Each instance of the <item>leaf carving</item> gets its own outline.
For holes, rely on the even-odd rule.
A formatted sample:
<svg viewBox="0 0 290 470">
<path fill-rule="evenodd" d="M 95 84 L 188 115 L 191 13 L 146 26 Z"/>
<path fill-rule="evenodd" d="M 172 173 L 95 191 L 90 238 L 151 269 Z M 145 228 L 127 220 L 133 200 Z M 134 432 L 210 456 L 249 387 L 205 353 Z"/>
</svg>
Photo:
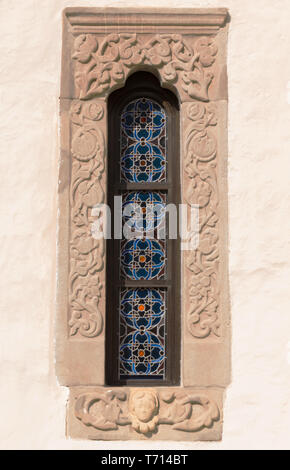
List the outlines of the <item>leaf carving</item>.
<svg viewBox="0 0 290 470">
<path fill-rule="evenodd" d="M 194 51 L 181 34 L 158 34 L 144 43 L 136 34 L 126 33 L 118 34 L 108 34 L 99 46 L 96 35 L 90 34 L 82 34 L 76 37 L 74 47 L 73 59 L 77 61 L 75 76 L 75 85 L 80 99 L 89 99 L 95 96 L 101 95 L 117 83 L 124 82 L 131 68 L 141 64 L 150 65 L 158 69 L 164 82 L 173 83 L 177 81 L 180 75 L 183 90 L 190 98 L 205 102 L 209 101 L 208 90 L 213 78 L 213 73 L 206 70 L 214 63 L 217 52 L 217 48 L 212 38 L 201 37 L 195 41 Z"/>
<path fill-rule="evenodd" d="M 199 243 L 196 250 L 187 254 L 185 260 L 186 269 L 189 271 L 188 282 L 189 301 L 190 305 L 187 315 L 187 323 L 190 333 L 196 338 L 205 338 L 209 336 L 220 336 L 219 298 L 218 281 L 217 277 L 219 256 L 218 213 L 218 192 L 217 187 L 216 164 L 217 149 L 216 140 L 211 130 L 217 123 L 215 110 L 212 104 L 207 105 L 200 103 L 192 103 L 187 109 L 187 115 L 191 122 L 186 137 L 186 149 L 185 172 L 190 181 L 185 196 L 187 204 L 199 204 Z M 211 63 L 216 51 L 211 41 L 200 40 L 199 45 L 204 63 Z"/>
<path fill-rule="evenodd" d="M 79 335 L 90 338 L 97 336 L 103 331 L 103 317 L 99 307 L 103 286 L 99 275 L 104 268 L 104 239 L 96 240 L 92 235 L 92 224 L 90 218 L 91 209 L 97 204 L 104 202 L 104 193 L 102 185 L 102 175 L 104 171 L 104 138 L 96 122 L 103 117 L 104 112 L 101 103 L 82 103 L 77 101 L 72 103 L 70 114 L 73 127 L 73 132 L 71 152 L 73 157 L 71 179 L 71 193 L 70 197 L 71 211 L 70 265 L 70 281 L 69 285 L 70 313 L 69 325 L 71 336 Z M 79 42 L 79 52 L 82 62 L 89 60 L 88 55 L 93 53 L 96 48 L 94 36 Z"/>
<path fill-rule="evenodd" d="M 196 432 L 206 428 L 211 428 L 220 418 L 219 408 L 215 401 L 208 397 L 206 393 L 198 394 L 194 392 L 176 391 L 159 391 L 152 389 L 135 389 L 124 392 L 120 390 L 97 390 L 91 393 L 82 394 L 77 397 L 75 407 L 75 416 L 87 426 L 91 426 L 102 431 L 116 430 L 121 426 L 131 425 L 134 430 L 149 437 L 153 433 L 157 433 L 160 424 L 172 425 L 172 430 L 179 430 L 185 432 Z M 199 411 L 194 412 L 195 408 Z"/>
</svg>

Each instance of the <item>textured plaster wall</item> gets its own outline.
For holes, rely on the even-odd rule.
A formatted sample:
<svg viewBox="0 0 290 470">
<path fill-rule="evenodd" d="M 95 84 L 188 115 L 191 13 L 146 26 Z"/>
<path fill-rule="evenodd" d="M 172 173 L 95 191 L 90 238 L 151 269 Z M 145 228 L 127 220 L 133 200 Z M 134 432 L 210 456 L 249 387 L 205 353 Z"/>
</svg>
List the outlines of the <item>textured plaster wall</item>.
<svg viewBox="0 0 290 470">
<path fill-rule="evenodd" d="M 158 5 L 166 7 L 222 6 L 230 8 L 231 18 L 228 53 L 229 91 L 229 176 L 230 280 L 233 328 L 232 363 L 232 383 L 228 390 L 225 409 L 223 443 L 129 443 L 127 448 L 229 449 L 234 448 L 289 448 L 290 414 L 290 248 L 289 244 L 290 226 L 290 55 L 289 0 L 225 0 L 221 1 L 159 0 Z M 1 405 L 0 448 L 124 449 L 124 443 L 84 442 L 65 439 L 65 408 L 67 391 L 57 385 L 54 370 L 54 342 L 53 325 L 55 309 L 57 178 L 59 149 L 58 126 L 58 101 L 60 74 L 61 32 L 61 10 L 67 6 L 144 6 L 144 0 L 117 1 L 63 0 L 0 0 L 0 83 L 0 146 L 1 150 L 0 221 L 1 250 L 0 267 L 0 401 Z M 152 0 L 145 5 L 157 6 Z"/>
</svg>

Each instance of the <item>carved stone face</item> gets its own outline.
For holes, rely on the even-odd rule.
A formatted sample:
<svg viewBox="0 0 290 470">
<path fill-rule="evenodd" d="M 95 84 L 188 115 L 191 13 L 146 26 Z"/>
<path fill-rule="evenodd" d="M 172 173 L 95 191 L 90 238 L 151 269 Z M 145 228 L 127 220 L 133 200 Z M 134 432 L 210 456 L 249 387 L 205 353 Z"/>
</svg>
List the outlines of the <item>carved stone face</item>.
<svg viewBox="0 0 290 470">
<path fill-rule="evenodd" d="M 132 411 L 135 415 L 140 421 L 145 423 L 151 420 L 155 412 L 158 405 L 157 401 L 157 397 L 151 392 L 145 392 L 142 391 L 134 393 L 131 401 L 132 405 Z"/>
<path fill-rule="evenodd" d="M 154 391 L 148 390 L 149 391 L 139 390 L 131 393 L 129 403 L 129 408 L 131 416 L 132 423 L 132 427 L 138 432 L 144 433 L 153 432 L 156 430 L 158 423 L 158 417 L 159 403 L 157 395 Z"/>
</svg>

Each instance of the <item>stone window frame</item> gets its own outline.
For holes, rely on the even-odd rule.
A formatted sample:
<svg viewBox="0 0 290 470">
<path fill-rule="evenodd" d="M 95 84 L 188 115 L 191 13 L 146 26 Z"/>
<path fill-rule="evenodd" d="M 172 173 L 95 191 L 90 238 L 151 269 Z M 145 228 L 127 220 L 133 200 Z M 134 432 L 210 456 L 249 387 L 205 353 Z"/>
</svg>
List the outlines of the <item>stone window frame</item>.
<svg viewBox="0 0 290 470">
<path fill-rule="evenodd" d="M 69 388 L 70 395 L 67 413 L 67 435 L 74 438 L 109 440 L 147 439 L 152 440 L 221 440 L 222 433 L 224 392 L 230 381 L 230 311 L 228 277 L 227 182 L 227 88 L 226 51 L 228 27 L 228 13 L 226 9 L 128 9 L 66 8 L 63 13 L 63 47 L 60 107 L 61 129 L 61 153 L 59 173 L 58 274 L 56 332 L 56 373 L 60 384 Z M 196 250 L 182 252 L 181 293 L 182 332 L 181 385 L 170 387 L 107 387 L 105 382 L 106 249 L 104 240 L 95 240 L 91 235 L 91 227 L 97 215 L 91 211 L 96 204 L 106 202 L 107 172 L 107 98 L 111 92 L 124 86 L 128 75 L 140 70 L 149 71 L 159 78 L 161 86 L 174 92 L 180 104 L 181 203 L 199 204 L 200 242 Z"/>
</svg>

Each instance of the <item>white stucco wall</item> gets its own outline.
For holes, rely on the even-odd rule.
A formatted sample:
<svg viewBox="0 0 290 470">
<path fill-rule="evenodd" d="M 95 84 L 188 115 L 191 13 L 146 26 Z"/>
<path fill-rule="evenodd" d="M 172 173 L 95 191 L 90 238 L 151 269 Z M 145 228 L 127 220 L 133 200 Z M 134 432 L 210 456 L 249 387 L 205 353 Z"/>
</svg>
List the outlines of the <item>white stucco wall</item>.
<svg viewBox="0 0 290 470">
<path fill-rule="evenodd" d="M 128 443 L 127 448 L 231 449 L 236 448 L 290 448 L 290 242 L 290 200 L 289 196 L 290 170 L 290 0 L 219 0 L 205 1 L 183 0 L 158 0 L 158 6 L 191 7 L 229 7 L 231 16 L 228 55 L 229 93 L 229 183 L 230 275 L 233 333 L 232 358 L 233 362 L 232 383 L 228 390 L 225 408 L 223 441 L 219 443 Z M 5 449 L 25 448 L 34 449 L 111 449 L 126 448 L 125 443 L 85 442 L 65 440 L 65 408 L 67 391 L 57 385 L 54 370 L 54 350 L 53 323 L 55 308 L 57 177 L 59 151 L 58 130 L 58 107 L 61 43 L 61 10 L 67 6 L 144 6 L 144 0 L 109 1 L 93 0 L 0 0 L 0 83 L 0 146 L 1 150 L 0 219 L 1 252 L 0 263 L 0 398 L 1 408 L 0 431 L 0 448 Z M 146 6 L 157 6 L 155 1 L 147 0 Z"/>
</svg>

